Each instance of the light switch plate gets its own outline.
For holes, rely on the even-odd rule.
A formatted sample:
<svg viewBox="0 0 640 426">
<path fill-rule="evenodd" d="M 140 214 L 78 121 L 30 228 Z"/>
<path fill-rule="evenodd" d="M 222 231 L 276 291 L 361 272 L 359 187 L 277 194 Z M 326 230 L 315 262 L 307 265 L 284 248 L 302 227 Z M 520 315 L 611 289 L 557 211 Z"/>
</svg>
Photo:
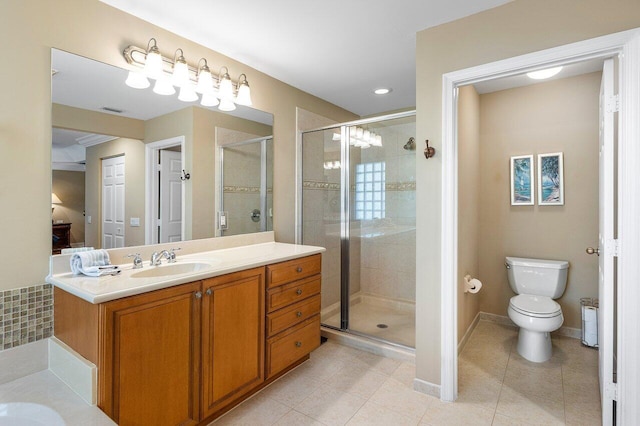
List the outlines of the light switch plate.
<svg viewBox="0 0 640 426">
<path fill-rule="evenodd" d="M 139 227 L 140 225 L 140 218 L 135 217 L 131 217 L 130 220 L 130 226 L 133 227 Z"/>
</svg>

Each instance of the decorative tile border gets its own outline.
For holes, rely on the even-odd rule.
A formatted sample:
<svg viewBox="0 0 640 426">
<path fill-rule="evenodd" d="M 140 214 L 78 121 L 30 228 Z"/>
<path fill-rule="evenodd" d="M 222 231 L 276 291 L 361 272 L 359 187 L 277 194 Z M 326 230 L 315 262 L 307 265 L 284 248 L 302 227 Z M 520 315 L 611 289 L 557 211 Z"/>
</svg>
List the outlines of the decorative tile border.
<svg viewBox="0 0 640 426">
<path fill-rule="evenodd" d="M 3 291 L 0 291 L 0 350 L 16 347 L 28 343 L 48 338 L 53 335 L 53 291 L 51 283 Z"/>
<path fill-rule="evenodd" d="M 312 181 L 303 181 L 303 189 L 310 190 L 325 190 L 340 191 L 340 183 L 335 183 Z M 416 191 L 416 182 L 389 182 L 385 184 L 385 191 Z M 355 185 L 351 185 L 351 191 L 355 191 Z M 225 189 L 226 192 L 226 186 Z"/>
<path fill-rule="evenodd" d="M 223 192 L 226 193 L 255 193 L 259 194 L 260 192 L 260 187 L 252 187 L 230 186 L 224 186 L 223 188 Z M 272 188 L 267 188 L 267 193 L 272 193 Z"/>
</svg>

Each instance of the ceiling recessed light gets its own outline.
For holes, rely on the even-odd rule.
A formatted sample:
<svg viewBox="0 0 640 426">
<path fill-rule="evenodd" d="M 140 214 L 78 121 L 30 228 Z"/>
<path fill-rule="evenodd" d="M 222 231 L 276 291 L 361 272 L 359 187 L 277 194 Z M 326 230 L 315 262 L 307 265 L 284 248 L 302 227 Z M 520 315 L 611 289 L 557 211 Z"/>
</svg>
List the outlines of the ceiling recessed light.
<svg viewBox="0 0 640 426">
<path fill-rule="evenodd" d="M 529 78 L 538 80 L 545 79 L 552 77 L 559 73 L 562 69 L 563 68 L 561 65 L 560 67 L 556 67 L 537 71 L 526 73 Z"/>
<path fill-rule="evenodd" d="M 393 90 L 389 88 L 377 88 L 379 89 L 375 89 L 374 92 L 377 95 L 384 95 L 389 93 Z"/>
</svg>

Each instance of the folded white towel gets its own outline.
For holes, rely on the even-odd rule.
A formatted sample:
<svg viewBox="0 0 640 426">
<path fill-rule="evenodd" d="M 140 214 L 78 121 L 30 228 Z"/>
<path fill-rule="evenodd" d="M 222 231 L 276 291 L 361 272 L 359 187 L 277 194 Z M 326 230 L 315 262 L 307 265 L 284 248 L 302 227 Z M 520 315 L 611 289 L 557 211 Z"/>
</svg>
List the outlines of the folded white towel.
<svg viewBox="0 0 640 426">
<path fill-rule="evenodd" d="M 83 274 L 89 276 L 98 277 L 104 275 L 113 275 L 117 274 L 121 271 L 117 265 L 111 265 L 108 252 L 105 250 L 93 250 L 89 251 L 74 253 L 70 259 L 70 267 L 74 275 Z"/>
</svg>

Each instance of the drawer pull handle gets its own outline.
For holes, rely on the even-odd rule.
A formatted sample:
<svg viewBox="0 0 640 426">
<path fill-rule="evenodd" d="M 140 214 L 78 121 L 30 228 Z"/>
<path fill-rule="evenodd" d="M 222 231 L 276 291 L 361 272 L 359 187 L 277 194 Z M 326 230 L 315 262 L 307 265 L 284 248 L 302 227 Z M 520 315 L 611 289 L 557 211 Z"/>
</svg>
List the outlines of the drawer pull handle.
<svg viewBox="0 0 640 426">
<path fill-rule="evenodd" d="M 210 288 L 208 288 L 205 293 L 207 296 L 211 296 L 212 294 L 212 289 Z"/>
<path fill-rule="evenodd" d="M 195 296 L 196 299 L 198 299 L 202 298 L 202 293 L 199 291 L 197 291 L 194 296 Z"/>
<path fill-rule="evenodd" d="M 302 342 L 300 341 L 296 341 L 295 344 L 296 348 L 297 346 L 298 348 L 302 346 Z"/>
<path fill-rule="evenodd" d="M 296 293 L 297 295 L 301 295 L 303 291 L 301 290 L 303 289 L 297 289 Z"/>
<path fill-rule="evenodd" d="M 299 267 L 296 268 L 296 270 L 299 274 L 300 273 L 303 271 L 303 268 L 299 266 Z"/>
<path fill-rule="evenodd" d="M 302 312 L 301 311 L 297 311 L 296 315 L 297 317 L 301 317 L 302 316 Z"/>
</svg>

